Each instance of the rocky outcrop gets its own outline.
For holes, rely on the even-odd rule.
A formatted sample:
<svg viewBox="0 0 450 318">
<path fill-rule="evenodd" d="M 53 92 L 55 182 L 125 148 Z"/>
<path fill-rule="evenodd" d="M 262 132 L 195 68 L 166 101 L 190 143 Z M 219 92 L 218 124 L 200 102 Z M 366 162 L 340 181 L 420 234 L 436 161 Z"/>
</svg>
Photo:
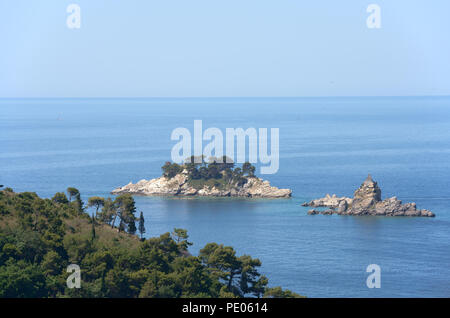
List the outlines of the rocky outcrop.
<svg viewBox="0 0 450 318">
<path fill-rule="evenodd" d="M 334 193 L 331 197 L 328 193 L 324 198 L 316 199 L 309 202 L 306 202 L 302 204 L 302 206 L 319 207 L 323 207 L 336 208 L 340 205 L 347 204 L 351 204 L 352 200 L 351 198 L 343 197 L 337 197 Z"/>
<path fill-rule="evenodd" d="M 191 185 L 187 174 L 183 172 L 178 174 L 172 178 L 162 177 L 150 180 L 141 180 L 135 184 L 131 183 L 113 190 L 111 194 L 122 194 L 127 193 L 135 195 L 160 196 L 200 196 L 223 197 L 240 197 L 263 198 L 287 198 L 291 196 L 292 191 L 289 189 L 281 189 L 271 186 L 269 182 L 256 177 L 247 177 L 247 182 L 242 185 L 233 184 L 233 185 L 204 186 L 200 188 Z"/>
<path fill-rule="evenodd" d="M 424 209 L 418 210 L 415 203 L 408 203 L 404 204 L 395 197 L 382 200 L 381 195 L 381 191 L 376 182 L 372 180 L 370 174 L 363 183 L 355 192 L 353 198 L 332 196 L 328 194 L 323 198 L 318 199 L 303 203 L 302 206 L 319 207 L 323 207 L 330 208 L 324 211 L 312 210 L 308 211 L 309 215 L 321 214 L 358 215 L 402 216 L 411 216 L 432 217 L 436 216 L 432 212 Z"/>
</svg>

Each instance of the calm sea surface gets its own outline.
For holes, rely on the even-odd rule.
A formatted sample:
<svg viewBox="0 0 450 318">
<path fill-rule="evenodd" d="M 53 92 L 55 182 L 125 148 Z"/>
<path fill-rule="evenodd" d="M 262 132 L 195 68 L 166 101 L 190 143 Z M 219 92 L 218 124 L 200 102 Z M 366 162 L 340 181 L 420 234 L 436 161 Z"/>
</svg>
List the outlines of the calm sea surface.
<svg viewBox="0 0 450 318">
<path fill-rule="evenodd" d="M 0 100 L 0 183 L 17 191 L 34 191 L 46 198 L 73 185 L 82 192 L 84 200 L 93 195 L 108 196 L 112 189 L 128 183 L 160 176 L 162 163 L 169 159 L 173 142 L 169 137 L 174 128 L 185 127 L 192 131 L 194 119 L 203 119 L 203 127 L 236 128 L 280 128 L 280 168 L 277 174 L 262 176 L 276 186 L 292 188 L 293 199 L 270 200 L 256 199 L 180 199 L 149 197 L 136 197 L 138 211 L 143 211 L 146 220 L 147 236 L 156 236 L 178 227 L 188 229 L 193 246 L 190 251 L 195 254 L 209 241 L 234 246 L 238 253 L 258 257 L 263 263 L 261 271 L 269 277 L 271 286 L 279 285 L 310 297 L 450 297 L 450 98 L 312 98 L 308 99 L 118 99 Z M 395 195 L 405 202 L 415 201 L 419 208 L 433 210 L 437 218 L 402 218 L 335 216 L 309 216 L 301 203 L 331 193 L 350 196 L 366 177 L 369 172 L 379 184 L 384 198 Z M 366 284 L 366 266 L 377 263 L 382 269 L 380 289 L 367 289 Z"/>
</svg>

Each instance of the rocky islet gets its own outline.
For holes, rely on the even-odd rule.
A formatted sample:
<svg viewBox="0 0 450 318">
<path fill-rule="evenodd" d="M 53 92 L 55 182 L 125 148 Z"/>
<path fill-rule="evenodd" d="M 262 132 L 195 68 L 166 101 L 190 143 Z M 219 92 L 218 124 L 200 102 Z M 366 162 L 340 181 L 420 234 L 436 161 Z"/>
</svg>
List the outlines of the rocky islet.
<svg viewBox="0 0 450 318">
<path fill-rule="evenodd" d="M 303 203 L 302 205 L 317 208 L 328 208 L 322 211 L 315 209 L 308 210 L 309 215 L 323 214 L 326 215 L 336 214 L 341 215 L 366 215 L 389 216 L 404 216 L 427 217 L 435 217 L 433 212 L 423 209 L 417 209 L 416 203 L 407 203 L 403 204 L 397 197 L 393 197 L 382 200 L 381 195 L 381 190 L 376 182 L 372 178 L 370 174 L 368 177 L 354 193 L 353 198 L 345 197 L 337 197 L 334 193 L 331 197 L 328 193 L 325 197 Z"/>
</svg>

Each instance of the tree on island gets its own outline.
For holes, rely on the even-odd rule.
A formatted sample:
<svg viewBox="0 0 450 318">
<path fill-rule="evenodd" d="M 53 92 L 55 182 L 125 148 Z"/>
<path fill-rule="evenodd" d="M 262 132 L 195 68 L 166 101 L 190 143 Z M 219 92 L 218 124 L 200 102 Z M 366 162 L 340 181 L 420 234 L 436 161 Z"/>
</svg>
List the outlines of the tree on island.
<svg viewBox="0 0 450 318">
<path fill-rule="evenodd" d="M 245 162 L 242 167 L 242 172 L 244 175 L 248 175 L 249 177 L 253 177 L 255 176 L 255 172 L 256 168 L 248 162 Z"/>
<path fill-rule="evenodd" d="M 187 164 L 192 164 L 196 166 L 202 166 L 206 165 L 206 157 L 205 155 L 195 156 L 193 155 L 185 159 L 184 163 Z"/>
<path fill-rule="evenodd" d="M 233 170 L 230 168 L 226 168 L 223 175 L 226 181 L 227 179 L 228 183 L 229 185 L 232 182 L 233 178 Z"/>
<path fill-rule="evenodd" d="M 200 157 L 191 156 L 185 160 L 185 164 L 181 165 L 175 163 L 167 162 L 165 164 L 162 168 L 163 174 L 166 178 L 172 178 L 186 169 L 189 180 L 202 180 L 206 181 L 211 179 L 215 180 L 224 179 L 226 185 L 230 185 L 234 183 L 239 186 L 241 186 L 247 182 L 247 179 L 255 177 L 256 168 L 248 162 L 244 163 L 242 167 L 236 167 L 233 161 L 229 158 L 225 156 L 221 158 L 212 157 L 206 162 L 204 156 Z"/>
<path fill-rule="evenodd" d="M 181 166 L 175 163 L 166 162 L 164 166 L 162 166 L 163 174 L 166 177 L 170 179 L 171 178 L 172 178 L 178 174 L 183 170 Z"/>
</svg>

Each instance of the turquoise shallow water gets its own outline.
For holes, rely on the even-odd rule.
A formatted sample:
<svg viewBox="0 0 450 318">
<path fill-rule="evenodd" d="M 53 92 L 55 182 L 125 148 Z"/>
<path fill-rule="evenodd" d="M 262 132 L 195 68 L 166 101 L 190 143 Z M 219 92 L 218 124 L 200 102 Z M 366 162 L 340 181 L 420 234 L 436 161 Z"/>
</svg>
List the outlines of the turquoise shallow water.
<svg viewBox="0 0 450 318">
<path fill-rule="evenodd" d="M 35 191 L 46 198 L 70 186 L 78 187 L 85 198 L 95 195 L 107 196 L 110 190 L 120 185 L 160 176 L 160 166 L 170 157 L 172 130 L 177 127 L 193 128 L 193 119 L 203 119 L 203 127 L 243 127 L 276 127 L 280 129 L 280 168 L 277 174 L 265 176 L 275 186 L 293 188 L 293 199 L 270 200 L 222 199 L 183 199 L 148 197 L 136 197 L 138 210 L 144 212 L 148 236 L 155 236 L 177 227 L 187 228 L 194 245 L 190 250 L 194 254 L 209 241 L 235 246 L 239 254 L 249 254 L 262 260 L 262 272 L 270 278 L 271 285 L 279 285 L 311 297 L 450 297 L 450 98 L 311 98 L 307 99 L 120 99 L 0 100 L 0 183 L 20 191 Z M 330 193 L 351 196 L 369 172 L 382 188 L 383 198 L 395 195 L 404 202 L 415 201 L 419 208 L 433 210 L 437 218 L 398 218 L 307 215 L 307 208 L 299 206 L 302 202 Z M 367 289 L 366 284 L 366 267 L 373 263 L 381 266 L 381 289 Z"/>
</svg>

